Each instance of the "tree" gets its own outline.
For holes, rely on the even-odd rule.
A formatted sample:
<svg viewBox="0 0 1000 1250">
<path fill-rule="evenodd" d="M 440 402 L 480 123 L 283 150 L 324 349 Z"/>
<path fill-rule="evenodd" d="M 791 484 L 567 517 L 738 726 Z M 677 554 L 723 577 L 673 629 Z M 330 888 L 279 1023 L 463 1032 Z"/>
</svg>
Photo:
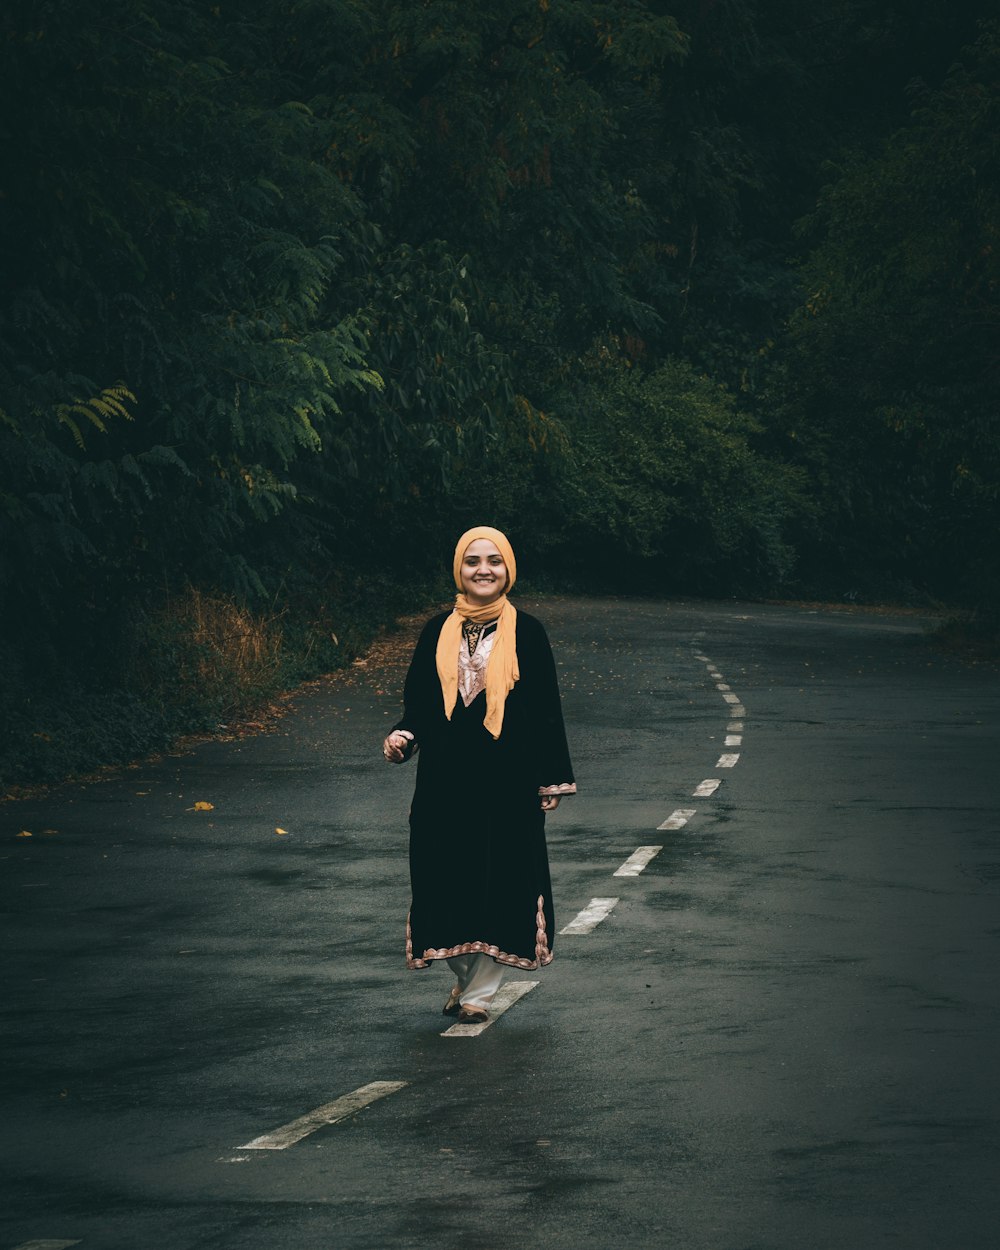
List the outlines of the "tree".
<svg viewBox="0 0 1000 1250">
<path fill-rule="evenodd" d="M 798 476 L 754 449 L 756 423 L 736 411 L 732 394 L 683 362 L 670 362 L 647 374 L 605 351 L 590 362 L 578 391 L 578 411 L 568 423 L 568 449 L 555 484 L 563 524 L 561 561 L 608 586 L 655 586 L 659 592 L 680 590 L 727 594 L 756 593 L 779 585 L 789 577 L 794 556 L 783 535 L 787 520 L 801 508 Z"/>
<path fill-rule="evenodd" d="M 819 241 L 802 270 L 808 296 L 795 318 L 780 391 L 785 434 L 812 472 L 820 505 L 810 558 L 814 564 L 825 563 L 842 583 L 866 576 L 889 586 L 906 582 L 973 603 L 1000 603 L 1000 586 L 993 537 L 997 533 L 1000 443 L 996 398 L 1000 361 L 994 334 L 1000 317 L 997 239 L 1000 228 L 1000 184 L 997 177 L 999 26 L 990 24 L 939 89 L 915 88 L 912 120 L 872 156 L 858 155 L 846 164 L 805 226 Z"/>
</svg>

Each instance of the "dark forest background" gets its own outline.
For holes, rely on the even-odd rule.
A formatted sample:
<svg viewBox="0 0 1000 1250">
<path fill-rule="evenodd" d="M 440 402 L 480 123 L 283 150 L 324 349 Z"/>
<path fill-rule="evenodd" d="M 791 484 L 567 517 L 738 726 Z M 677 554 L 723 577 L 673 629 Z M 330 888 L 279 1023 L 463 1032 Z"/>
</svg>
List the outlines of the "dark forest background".
<svg viewBox="0 0 1000 1250">
<path fill-rule="evenodd" d="M 470 523 L 491 522 L 510 532 L 527 584 L 539 588 L 948 604 L 994 621 L 998 611 L 1000 36 L 994 5 L 966 0 L 488 0 L 222 0 L 8 0 L 0 17 L 0 718 L 0 775 L 7 784 L 49 779 L 166 744 L 176 732 L 232 722 L 290 683 L 348 661 L 383 621 L 445 593 L 453 539 Z"/>
</svg>

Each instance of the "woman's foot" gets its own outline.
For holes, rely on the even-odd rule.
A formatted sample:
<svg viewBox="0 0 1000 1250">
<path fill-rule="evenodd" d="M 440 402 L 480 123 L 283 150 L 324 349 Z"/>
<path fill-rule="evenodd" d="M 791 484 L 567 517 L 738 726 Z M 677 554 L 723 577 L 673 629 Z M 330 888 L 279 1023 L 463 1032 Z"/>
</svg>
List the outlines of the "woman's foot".
<svg viewBox="0 0 1000 1250">
<path fill-rule="evenodd" d="M 459 986 L 455 986 L 449 995 L 442 1012 L 447 1016 L 454 1016 L 458 1015 L 461 1009 L 460 996 L 461 991 Z"/>
<path fill-rule="evenodd" d="M 472 1024 L 486 1023 L 489 1019 L 489 1013 L 485 1008 L 473 1006 L 462 1006 L 457 1017 L 459 1023 Z"/>
</svg>

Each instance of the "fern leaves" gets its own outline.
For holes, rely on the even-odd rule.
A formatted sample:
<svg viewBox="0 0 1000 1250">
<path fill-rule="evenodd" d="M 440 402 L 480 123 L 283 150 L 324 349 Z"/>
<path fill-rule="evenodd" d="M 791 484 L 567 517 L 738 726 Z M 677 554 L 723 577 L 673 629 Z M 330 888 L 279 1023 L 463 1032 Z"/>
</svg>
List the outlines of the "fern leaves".
<svg viewBox="0 0 1000 1250">
<path fill-rule="evenodd" d="M 85 441 L 78 421 L 85 421 L 102 434 L 107 433 L 107 421 L 114 419 L 130 421 L 135 418 L 129 407 L 137 403 L 136 397 L 123 382 L 117 382 L 113 386 L 104 388 L 97 395 L 85 400 L 78 399 L 71 402 L 56 405 L 55 411 L 58 422 L 69 430 L 78 448 L 84 451 Z"/>
</svg>

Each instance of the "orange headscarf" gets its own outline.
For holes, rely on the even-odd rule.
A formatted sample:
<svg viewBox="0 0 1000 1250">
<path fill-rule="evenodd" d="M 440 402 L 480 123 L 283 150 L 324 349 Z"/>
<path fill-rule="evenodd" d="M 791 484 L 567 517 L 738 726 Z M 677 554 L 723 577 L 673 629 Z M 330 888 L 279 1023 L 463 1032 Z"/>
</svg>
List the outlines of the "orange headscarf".
<svg viewBox="0 0 1000 1250">
<path fill-rule="evenodd" d="M 477 526 L 463 533 L 456 547 L 453 564 L 454 579 L 459 591 L 453 612 L 445 621 L 438 639 L 436 654 L 437 669 L 442 689 L 446 717 L 450 720 L 457 700 L 459 651 L 462 644 L 462 624 L 467 620 L 482 623 L 498 620 L 496 634 L 486 670 L 486 695 L 487 709 L 483 726 L 498 740 L 502 729 L 506 697 L 519 678 L 516 648 L 516 610 L 507 597 L 516 579 L 516 562 L 510 543 L 502 532 L 487 526 Z M 479 539 L 486 539 L 494 543 L 505 561 L 507 581 L 502 595 L 491 604 L 481 606 L 471 605 L 462 590 L 461 572 L 464 555 L 470 544 Z"/>
</svg>

